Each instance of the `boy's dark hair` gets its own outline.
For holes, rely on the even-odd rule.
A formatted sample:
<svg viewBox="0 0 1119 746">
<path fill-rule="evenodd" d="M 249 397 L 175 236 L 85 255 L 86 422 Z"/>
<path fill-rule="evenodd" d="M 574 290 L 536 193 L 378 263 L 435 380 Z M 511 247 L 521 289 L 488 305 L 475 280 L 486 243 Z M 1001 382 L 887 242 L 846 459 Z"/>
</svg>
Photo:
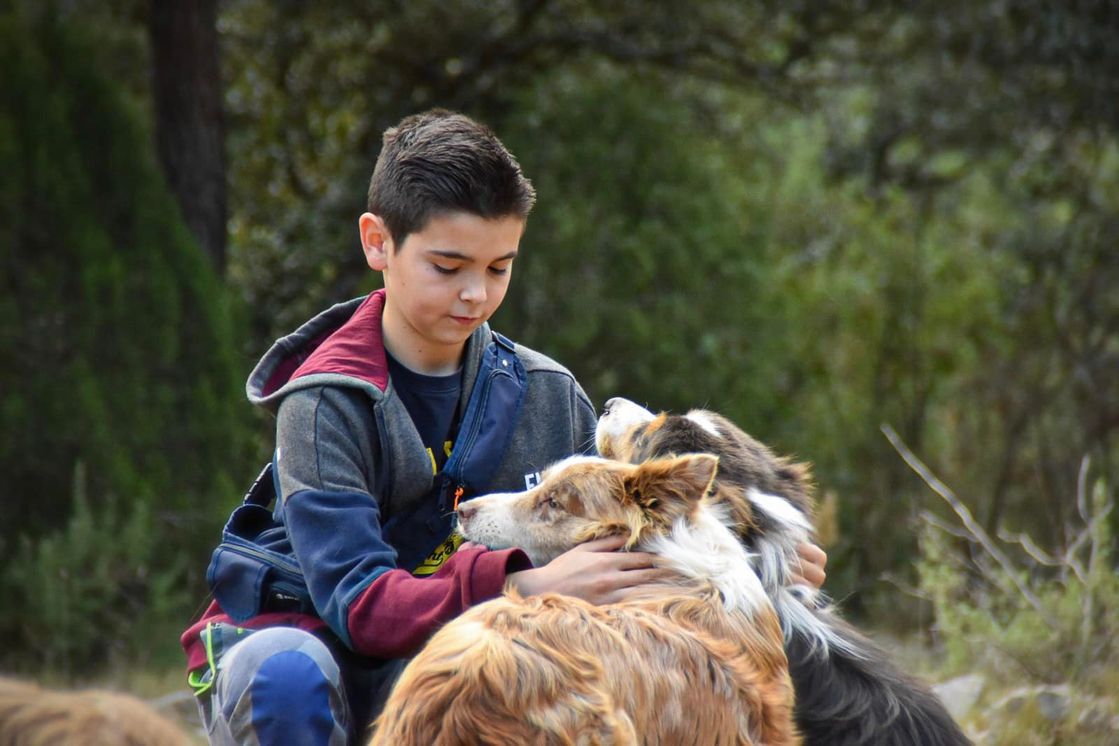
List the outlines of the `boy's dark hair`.
<svg viewBox="0 0 1119 746">
<path fill-rule="evenodd" d="M 407 236 L 424 228 L 431 218 L 449 212 L 460 211 L 491 219 L 513 216 L 526 219 L 535 201 L 535 190 L 512 155 L 489 128 L 463 115 L 441 109 L 435 109 L 405 118 L 384 132 L 382 149 L 375 166 L 368 193 L 368 211 L 382 218 L 399 249 Z"/>
</svg>

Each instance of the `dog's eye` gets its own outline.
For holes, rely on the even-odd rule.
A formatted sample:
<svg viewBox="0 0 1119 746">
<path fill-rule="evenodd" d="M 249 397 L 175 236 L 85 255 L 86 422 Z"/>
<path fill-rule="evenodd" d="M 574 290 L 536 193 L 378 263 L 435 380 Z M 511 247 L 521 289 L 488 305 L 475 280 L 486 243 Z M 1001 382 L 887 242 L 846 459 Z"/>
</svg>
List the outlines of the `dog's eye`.
<svg viewBox="0 0 1119 746">
<path fill-rule="evenodd" d="M 561 507 L 560 503 L 554 498 L 549 498 L 547 502 L 547 506 L 552 509 L 560 509 Z"/>
</svg>

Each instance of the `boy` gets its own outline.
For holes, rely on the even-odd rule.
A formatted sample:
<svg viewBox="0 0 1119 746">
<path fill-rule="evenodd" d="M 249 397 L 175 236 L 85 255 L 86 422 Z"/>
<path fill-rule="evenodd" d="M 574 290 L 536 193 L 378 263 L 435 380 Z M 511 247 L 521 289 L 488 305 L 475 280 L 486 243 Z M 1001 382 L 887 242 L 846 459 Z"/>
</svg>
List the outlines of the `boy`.
<svg viewBox="0 0 1119 746">
<path fill-rule="evenodd" d="M 383 275 L 384 290 L 331 308 L 273 346 L 249 377 L 249 397 L 277 413 L 275 462 L 279 547 L 301 567 L 311 603 L 291 605 L 260 599 L 261 575 L 249 591 L 225 592 L 182 637 L 203 717 L 212 743 L 342 744 L 360 735 L 377 713 L 401 667 L 442 623 L 509 586 L 526 595 L 553 590 L 603 604 L 619 600 L 663 574 L 644 553 L 617 553 L 621 540 L 592 541 L 536 569 L 519 550 L 489 551 L 449 539 L 454 503 L 479 492 L 525 489 L 543 466 L 593 445 L 595 411 L 571 373 L 546 357 L 491 333 L 486 322 L 503 300 L 535 193 L 514 158 L 488 129 L 456 113 L 434 111 L 407 118 L 386 132 L 358 229 L 368 266 Z M 493 444 L 468 495 L 449 478 L 459 430 L 474 427 L 472 393 L 495 376 L 500 382 L 486 405 L 500 407 L 481 432 Z M 459 444 L 461 451 L 476 442 L 473 429 Z M 224 577 L 216 557 L 208 577 Z M 496 374 L 485 367 L 493 354 Z"/>
<path fill-rule="evenodd" d="M 232 620 L 216 602 L 183 636 L 204 719 L 212 742 L 342 743 L 363 731 L 401 666 L 440 625 L 470 605 L 498 595 L 507 583 L 525 595 L 553 590 L 605 604 L 660 576 L 648 554 L 615 552 L 618 541 L 593 542 L 541 568 L 532 568 L 522 552 L 447 545 L 451 505 L 440 478 L 491 334 L 485 323 L 503 300 L 535 193 L 514 159 L 488 129 L 460 115 L 436 111 L 408 118 L 387 131 L 371 182 L 367 211 L 358 222 L 367 265 L 383 275 L 385 290 L 326 311 L 274 345 L 251 374 L 249 399 L 277 411 L 277 444 L 274 463 L 279 516 L 291 555 L 302 569 L 317 614 L 265 606 Z M 596 412 L 571 374 L 544 356 L 518 345 L 515 356 L 524 367 L 523 401 L 492 480 L 476 489 L 521 490 L 539 469 L 592 443 Z"/>
</svg>

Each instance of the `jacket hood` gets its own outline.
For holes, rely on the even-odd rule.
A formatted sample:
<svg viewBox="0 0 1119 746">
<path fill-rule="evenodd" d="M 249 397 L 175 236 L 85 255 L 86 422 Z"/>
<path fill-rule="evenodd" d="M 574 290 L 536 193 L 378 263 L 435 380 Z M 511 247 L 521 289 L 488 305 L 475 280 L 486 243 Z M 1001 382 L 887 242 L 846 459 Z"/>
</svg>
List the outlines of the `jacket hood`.
<svg viewBox="0 0 1119 746">
<path fill-rule="evenodd" d="M 297 330 L 277 340 L 252 370 L 246 385 L 247 396 L 251 402 L 275 412 L 282 398 L 293 391 L 325 385 L 353 387 L 364 390 L 375 400 L 382 399 L 390 385 L 381 322 L 385 304 L 385 291 L 381 289 L 367 296 L 334 305 L 300 326 Z M 464 363 L 467 379 L 472 379 L 484 345 L 478 343 L 490 335 L 488 324 L 483 324 L 468 340 Z M 473 380 L 463 380 L 467 388 Z"/>
</svg>

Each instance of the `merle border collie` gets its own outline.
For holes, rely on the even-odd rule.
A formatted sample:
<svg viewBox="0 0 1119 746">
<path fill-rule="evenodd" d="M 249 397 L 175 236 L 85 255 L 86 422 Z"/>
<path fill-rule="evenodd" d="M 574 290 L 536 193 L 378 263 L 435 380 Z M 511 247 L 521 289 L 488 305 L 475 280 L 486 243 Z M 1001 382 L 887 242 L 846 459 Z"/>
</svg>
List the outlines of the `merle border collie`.
<svg viewBox="0 0 1119 746">
<path fill-rule="evenodd" d="M 807 466 L 776 455 L 720 414 L 697 409 L 683 415 L 651 412 L 624 398 L 608 400 L 595 435 L 601 456 L 633 463 L 679 454 L 704 453 L 718 456 L 719 464 L 710 499 L 727 506 L 743 545 L 753 554 L 763 584 L 780 618 L 796 697 L 795 720 L 807 744 L 970 744 L 939 699 L 922 683 L 901 671 L 883 650 L 843 620 L 816 589 L 801 585 L 789 586 L 790 571 L 797 566 L 796 546 L 811 537 L 814 505 L 812 481 Z"/>
</svg>

